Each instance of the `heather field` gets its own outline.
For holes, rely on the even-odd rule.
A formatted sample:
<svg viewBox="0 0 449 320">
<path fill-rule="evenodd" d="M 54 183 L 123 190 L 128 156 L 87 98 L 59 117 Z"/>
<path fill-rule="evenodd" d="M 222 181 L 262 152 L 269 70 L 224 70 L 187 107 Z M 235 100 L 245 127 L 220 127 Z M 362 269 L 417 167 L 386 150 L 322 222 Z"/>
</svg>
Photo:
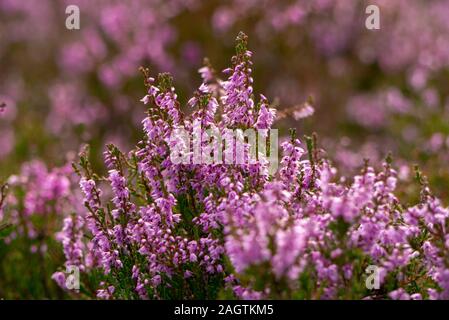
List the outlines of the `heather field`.
<svg viewBox="0 0 449 320">
<path fill-rule="evenodd" d="M 0 0 L 0 299 L 20 299 L 293 300 L 449 300 L 449 0 L 227 0 L 59 0 Z"/>
</svg>

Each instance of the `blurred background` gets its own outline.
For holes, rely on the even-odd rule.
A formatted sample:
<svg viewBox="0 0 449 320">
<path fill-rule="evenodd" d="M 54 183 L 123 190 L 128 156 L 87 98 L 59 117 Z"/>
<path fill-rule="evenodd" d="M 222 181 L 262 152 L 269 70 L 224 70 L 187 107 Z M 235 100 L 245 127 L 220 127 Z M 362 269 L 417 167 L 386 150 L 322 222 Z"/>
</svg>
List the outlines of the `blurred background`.
<svg viewBox="0 0 449 320">
<path fill-rule="evenodd" d="M 249 47 L 254 53 L 255 93 L 264 93 L 279 111 L 303 104 L 311 95 L 315 114 L 304 119 L 285 117 L 275 125 L 284 134 L 288 134 L 288 128 L 295 126 L 300 134 L 317 133 L 321 145 L 342 173 L 354 173 L 367 157 L 374 166 L 391 151 L 402 181 L 413 179 L 413 164 L 419 164 L 430 180 L 437 194 L 447 201 L 448 192 L 449 128 L 448 72 L 449 60 L 449 1 L 443 0 L 356 0 L 230 0 L 226 1 L 174 0 L 68 0 L 0 0 L 0 160 L 0 181 L 17 173 L 25 162 L 38 159 L 49 167 L 60 166 L 75 158 L 82 144 L 90 143 L 94 162 L 100 171 L 105 142 L 114 142 L 125 150 L 130 150 L 141 137 L 141 124 L 146 109 L 139 101 L 145 93 L 142 76 L 138 71 L 139 66 L 149 67 L 153 75 L 166 71 L 173 74 L 180 102 L 185 102 L 202 81 L 197 73 L 205 56 L 219 73 L 229 65 L 237 32 L 244 31 L 249 37 Z M 380 9 L 380 30 L 369 30 L 365 27 L 366 7 L 375 3 Z M 67 5 L 77 5 L 80 10 L 80 30 L 68 30 L 65 25 Z"/>
</svg>

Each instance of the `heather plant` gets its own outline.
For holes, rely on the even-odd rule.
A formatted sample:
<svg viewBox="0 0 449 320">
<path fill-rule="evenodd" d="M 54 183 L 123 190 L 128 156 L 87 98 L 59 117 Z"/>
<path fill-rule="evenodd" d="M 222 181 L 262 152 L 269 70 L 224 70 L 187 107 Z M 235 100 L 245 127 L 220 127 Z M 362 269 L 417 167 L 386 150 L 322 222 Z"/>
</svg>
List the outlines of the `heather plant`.
<svg viewBox="0 0 449 320">
<path fill-rule="evenodd" d="M 273 298 L 284 299 L 447 299 L 447 226 L 448 210 L 431 193 L 423 175 L 416 170 L 417 182 L 422 189 L 420 202 L 415 205 L 404 205 L 396 194 L 398 179 L 390 157 L 386 158 L 380 170 L 376 170 L 366 161 L 359 174 L 350 179 L 338 175 L 337 170 L 318 145 L 317 136 L 305 137 L 305 143 L 297 139 L 295 131 L 282 144 L 282 156 L 278 173 L 269 174 L 267 157 L 261 153 L 256 162 L 234 163 L 209 163 L 203 161 L 222 149 L 209 149 L 211 137 L 207 130 L 213 126 L 226 136 L 227 130 L 256 128 L 270 130 L 276 119 L 276 111 L 262 94 L 257 102 L 253 87 L 251 53 L 248 49 L 246 35 L 239 33 L 231 67 L 224 71 L 227 80 L 220 80 L 209 64 L 199 70 L 204 81 L 187 104 L 194 110 L 189 113 L 183 112 L 170 75 L 161 73 L 156 80 L 142 67 L 147 93 L 141 100 L 149 109 L 142 123 L 144 135 L 136 148 L 125 154 L 113 145 L 108 145 L 104 153 L 104 162 L 109 171 L 105 177 L 95 173 L 90 163 L 88 149 L 80 153 L 80 161 L 74 167 L 80 178 L 79 184 L 84 196 L 85 209 L 65 218 L 63 228 L 58 237 L 62 243 L 66 260 L 65 267 L 76 266 L 81 272 L 81 288 L 72 295 L 110 299 L 190 299 L 223 297 L 245 299 Z M 171 156 L 173 151 L 185 150 L 184 139 L 173 139 L 180 127 L 189 132 L 195 131 L 199 122 L 201 132 L 199 162 L 192 145 L 188 144 L 187 162 L 174 163 Z M 68 293 L 64 268 L 53 275 L 53 279 Z M 369 271 L 374 269 L 378 286 L 368 286 Z M 238 153 L 224 148 L 225 157 L 237 158 Z M 243 151 L 250 148 L 250 141 L 245 140 Z"/>
<path fill-rule="evenodd" d="M 81 156 L 80 166 L 76 169 L 82 176 L 80 184 L 88 211 L 82 222 L 92 235 L 92 240 L 87 244 L 79 243 L 80 249 L 91 248 L 78 264 L 83 269 L 99 268 L 107 276 L 97 291 L 97 296 L 104 298 L 114 297 L 123 298 L 216 298 L 225 274 L 220 213 L 213 211 L 221 194 L 225 194 L 234 189 L 242 191 L 246 183 L 256 188 L 267 177 L 260 171 L 259 164 L 229 166 L 225 164 L 218 165 L 174 164 L 170 158 L 170 148 L 176 142 L 169 138 L 174 129 L 182 123 L 186 129 L 193 129 L 193 123 L 195 119 L 206 126 L 216 122 L 216 109 L 220 106 L 228 111 L 216 126 L 222 129 L 250 126 L 258 121 L 260 127 L 266 127 L 272 111 L 263 106 L 257 114 L 252 91 L 251 64 L 251 52 L 246 49 L 246 36 L 242 34 L 238 38 L 237 52 L 233 59 L 233 67 L 228 70 L 229 76 L 227 82 L 205 76 L 213 73 L 206 67 L 201 69 L 204 82 L 189 104 L 199 109 L 189 117 L 185 117 L 181 111 L 169 74 L 161 74 L 156 82 L 143 70 L 148 93 L 141 101 L 150 105 L 148 115 L 143 121 L 145 136 L 136 149 L 125 156 L 112 144 L 105 153 L 105 161 L 109 170 L 108 177 L 102 179 L 109 182 L 113 201 L 102 204 L 101 191 L 85 154 Z M 207 84 L 212 81 L 221 87 L 215 92 L 221 96 L 216 97 Z M 54 279 L 63 284 L 63 273 L 56 273 Z M 206 142 L 207 136 L 203 136 L 200 143 Z M 69 224 L 78 225 L 73 219 Z M 68 260 L 73 261 L 72 256 L 66 256 Z M 232 152 L 226 156 L 235 157 Z M 266 104 L 264 96 L 261 101 Z"/>
</svg>

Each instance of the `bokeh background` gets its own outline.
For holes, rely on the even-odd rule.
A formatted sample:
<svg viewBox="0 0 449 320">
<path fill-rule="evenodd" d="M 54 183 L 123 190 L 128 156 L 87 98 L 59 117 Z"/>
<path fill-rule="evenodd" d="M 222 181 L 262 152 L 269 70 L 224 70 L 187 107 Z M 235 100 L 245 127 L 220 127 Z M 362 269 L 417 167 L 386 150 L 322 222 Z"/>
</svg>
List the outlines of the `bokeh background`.
<svg viewBox="0 0 449 320">
<path fill-rule="evenodd" d="M 130 0 L 124 1 L 102 0 L 0 0 L 0 181 L 6 181 L 10 176 L 33 172 L 33 166 L 60 167 L 73 160 L 84 143 L 91 144 L 93 164 L 101 171 L 106 169 L 101 165 L 105 142 L 113 142 L 125 150 L 131 149 L 141 137 L 141 122 L 146 108 L 139 100 L 146 93 L 138 66 L 146 66 L 155 75 L 159 72 L 172 72 L 180 101 L 185 102 L 202 81 L 197 72 L 206 56 L 218 73 L 227 66 L 234 50 L 234 40 L 240 30 L 249 36 L 249 47 L 254 53 L 255 92 L 264 93 L 280 112 L 302 104 L 312 96 L 314 114 L 303 119 L 287 116 L 274 125 L 285 135 L 292 126 L 301 134 L 318 133 L 319 142 L 342 173 L 353 173 L 361 167 L 366 157 L 374 166 L 391 151 L 402 182 L 413 180 L 413 165 L 418 164 L 429 179 L 435 193 L 448 203 L 449 117 L 448 82 L 449 68 L 449 0 L 318 0 L 314 1 L 298 0 Z M 370 4 L 379 5 L 381 19 L 380 30 L 368 30 L 365 26 L 365 8 Z M 81 26 L 79 30 L 68 30 L 65 26 L 67 5 L 77 5 L 80 9 Z M 412 198 L 417 195 L 417 188 L 404 183 L 402 192 Z M 0 259 L 6 259 L 6 251 L 0 248 Z M 0 272 L 10 272 L 3 267 Z"/>
</svg>

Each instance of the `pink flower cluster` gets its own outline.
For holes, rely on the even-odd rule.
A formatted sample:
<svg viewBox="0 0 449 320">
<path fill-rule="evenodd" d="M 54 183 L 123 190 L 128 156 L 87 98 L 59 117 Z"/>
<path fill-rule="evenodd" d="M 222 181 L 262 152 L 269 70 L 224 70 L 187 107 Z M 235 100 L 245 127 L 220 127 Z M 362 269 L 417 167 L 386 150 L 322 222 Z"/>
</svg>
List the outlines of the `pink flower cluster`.
<svg viewBox="0 0 449 320">
<path fill-rule="evenodd" d="M 77 212 L 80 208 L 78 202 L 77 193 L 73 188 L 73 181 L 74 175 L 70 166 L 66 166 L 49 170 L 42 161 L 34 160 L 34 161 L 23 164 L 20 173 L 9 177 L 8 182 L 8 193 L 4 200 L 4 204 L 3 213 L 0 217 L 0 221 L 18 226 L 15 230 L 3 240 L 9 243 L 20 237 L 23 237 L 30 240 L 30 250 L 34 252 L 38 250 L 46 252 L 48 243 L 46 241 L 53 238 L 54 234 L 60 226 L 58 223 L 66 214 Z"/>
</svg>

